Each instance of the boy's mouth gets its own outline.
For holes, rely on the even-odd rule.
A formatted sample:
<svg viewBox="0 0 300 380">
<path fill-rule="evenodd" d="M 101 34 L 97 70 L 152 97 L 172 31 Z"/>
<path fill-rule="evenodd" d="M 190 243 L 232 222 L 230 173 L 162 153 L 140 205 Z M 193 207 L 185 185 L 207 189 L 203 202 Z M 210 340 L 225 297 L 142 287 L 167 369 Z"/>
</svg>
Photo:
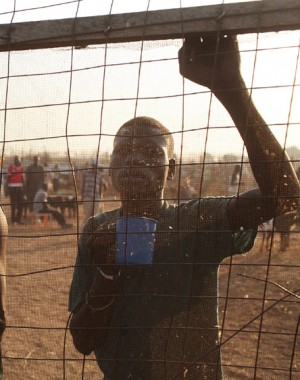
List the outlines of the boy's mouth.
<svg viewBox="0 0 300 380">
<path fill-rule="evenodd" d="M 125 169 L 119 174 L 119 178 L 120 180 L 127 179 L 141 179 L 145 180 L 147 177 L 147 176 L 144 171 L 132 169 Z"/>
</svg>

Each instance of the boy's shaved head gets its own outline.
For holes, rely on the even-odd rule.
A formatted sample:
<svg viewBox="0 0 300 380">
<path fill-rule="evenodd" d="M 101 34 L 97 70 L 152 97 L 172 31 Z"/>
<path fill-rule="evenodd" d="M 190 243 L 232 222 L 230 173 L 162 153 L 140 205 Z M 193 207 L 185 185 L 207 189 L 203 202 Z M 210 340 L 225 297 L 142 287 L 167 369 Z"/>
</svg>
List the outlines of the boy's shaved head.
<svg viewBox="0 0 300 380">
<path fill-rule="evenodd" d="M 132 134 L 136 137 L 139 136 L 164 136 L 167 142 L 168 150 L 168 154 L 169 158 L 172 158 L 174 153 L 174 141 L 171 132 L 163 125 L 160 122 L 153 118 L 144 116 L 140 117 L 137 117 L 130 120 L 123 124 L 119 129 L 116 135 L 116 137 L 120 136 L 121 132 L 125 131 L 127 127 L 129 136 Z"/>
</svg>

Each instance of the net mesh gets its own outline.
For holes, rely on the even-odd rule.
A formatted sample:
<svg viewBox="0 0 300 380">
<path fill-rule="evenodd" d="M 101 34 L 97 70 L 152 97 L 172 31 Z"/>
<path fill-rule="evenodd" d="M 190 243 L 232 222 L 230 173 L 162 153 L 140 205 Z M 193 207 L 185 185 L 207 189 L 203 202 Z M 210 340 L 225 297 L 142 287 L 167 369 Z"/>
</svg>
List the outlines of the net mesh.
<svg viewBox="0 0 300 380">
<path fill-rule="evenodd" d="M 183 40 L 144 41 L 138 42 L 22 51 L 0 52 L 0 121 L 2 170 L 1 203 L 9 224 L 7 252 L 7 299 L 6 304 L 8 324 L 2 343 L 2 356 L 5 379 L 68 379 L 92 379 L 101 377 L 94 355 L 84 357 L 75 350 L 69 331 L 68 295 L 76 258 L 78 240 L 85 218 L 81 190 L 84 173 L 92 167 L 92 160 L 96 160 L 102 180 L 102 195 L 94 194 L 93 208 L 95 212 L 109 211 L 120 206 L 119 194 L 113 189 L 108 169 L 114 134 L 123 123 L 136 116 L 152 116 L 166 126 L 174 137 L 177 177 L 169 183 L 164 195 L 167 202 L 177 204 L 200 197 L 237 195 L 256 186 L 243 143 L 228 113 L 207 88 L 183 80 L 179 74 L 177 54 Z M 299 224 L 296 219 L 283 234 L 275 225 L 262 225 L 251 253 L 224 259 L 219 270 L 219 329 L 224 379 L 296 379 L 299 375 Z M 300 120 L 299 60 L 300 38 L 299 30 L 276 33 L 261 33 L 257 33 L 239 36 L 243 76 L 249 91 L 262 115 L 288 154 L 296 171 L 300 171 L 299 126 Z M 17 154 L 20 158 L 26 177 L 34 156 L 39 156 L 48 190 L 50 204 L 64 214 L 67 223 L 74 224 L 68 231 L 61 228 L 55 219 L 45 217 L 41 220 L 30 208 L 32 202 L 23 197 L 21 206 L 22 224 L 14 223 L 6 175 Z M 80 1 L 70 1 L 54 6 L 32 7 L 32 11 L 42 10 L 39 19 L 48 19 L 52 8 L 74 7 L 74 20 L 89 13 L 80 13 Z M 14 2 L 14 9 L 4 9 L 0 16 L 12 24 L 28 14 Z M 204 365 L 202 357 L 185 362 L 185 371 L 171 378 L 187 378 L 192 367 Z M 109 1 L 103 14 L 112 14 L 117 5 Z M 142 10 L 150 10 L 158 4 L 148 1 Z M 170 328 L 170 341 L 176 338 Z"/>
</svg>

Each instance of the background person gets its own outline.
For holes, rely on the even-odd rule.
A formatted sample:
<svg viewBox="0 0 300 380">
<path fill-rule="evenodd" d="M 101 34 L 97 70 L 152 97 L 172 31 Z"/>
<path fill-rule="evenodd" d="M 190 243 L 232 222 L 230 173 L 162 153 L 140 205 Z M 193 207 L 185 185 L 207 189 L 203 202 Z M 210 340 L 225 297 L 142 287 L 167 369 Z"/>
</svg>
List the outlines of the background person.
<svg viewBox="0 0 300 380">
<path fill-rule="evenodd" d="M 90 168 L 84 171 L 82 177 L 82 199 L 84 216 L 84 220 L 86 220 L 92 216 L 100 211 L 100 203 L 104 192 L 107 188 L 106 182 L 103 176 L 103 170 L 97 167 L 97 160 L 93 159 L 90 162 Z"/>
<path fill-rule="evenodd" d="M 238 165 L 235 165 L 232 175 L 230 177 L 230 182 L 228 190 L 229 195 L 237 195 L 239 192 L 239 188 L 241 185 L 241 181 L 240 183 L 241 177 L 241 165 L 237 164 Z"/>
<path fill-rule="evenodd" d="M 297 211 L 295 210 L 275 217 L 267 222 L 263 223 L 262 227 L 261 252 L 265 251 L 264 249 L 268 250 L 272 249 L 270 243 L 272 239 L 272 235 L 276 232 L 280 234 L 280 248 L 279 248 L 281 252 L 285 252 L 289 248 L 290 244 L 290 234 L 293 226 L 297 227 L 296 226 L 297 216 Z"/>
<path fill-rule="evenodd" d="M 53 184 L 53 174 L 47 162 L 45 162 L 44 165 L 44 179 L 43 183 L 47 183 L 48 191 L 50 190 Z"/>
<path fill-rule="evenodd" d="M 55 164 L 54 168 L 53 169 L 52 183 L 53 185 L 53 191 L 56 195 L 59 191 L 59 181 L 60 173 L 59 169 L 58 164 Z"/>
<path fill-rule="evenodd" d="M 254 176 L 259 187 L 241 194 L 237 197 L 223 197 L 195 199 L 179 205 L 169 205 L 164 199 L 164 192 L 167 181 L 174 179 L 173 141 L 170 132 L 156 120 L 145 117 L 138 117 L 127 122 L 117 131 L 110 163 L 110 173 L 113 186 L 120 194 L 123 207 L 91 217 L 86 223 L 79 241 L 78 254 L 70 292 L 69 309 L 72 313 L 70 324 L 70 329 L 75 347 L 84 355 L 94 351 L 99 366 L 106 380 L 133 379 L 145 380 L 178 379 L 199 379 L 218 380 L 222 378 L 218 324 L 218 273 L 219 265 L 225 257 L 249 251 L 253 245 L 258 225 L 274 217 L 296 208 L 299 201 L 299 184 L 288 158 L 253 104 L 239 70 L 240 61 L 236 37 L 223 37 L 187 38 L 179 53 L 180 73 L 187 78 L 211 89 L 228 111 L 245 143 Z M 114 224 L 120 216 L 148 217 L 157 220 L 156 238 L 153 265 L 119 265 L 115 263 L 115 231 Z M 216 45 L 219 49 L 219 55 L 215 57 Z"/>
<path fill-rule="evenodd" d="M 51 214 L 53 217 L 61 227 L 65 229 L 67 228 L 71 228 L 73 224 L 67 224 L 64 217 L 62 213 L 61 213 L 57 210 L 48 206 L 47 203 L 48 194 L 47 193 L 47 188 L 48 190 L 47 184 L 43 184 L 42 186 L 37 192 L 34 199 L 34 203 L 33 206 L 35 214 L 37 215 L 40 213 L 46 214 Z"/>
<path fill-rule="evenodd" d="M 181 180 L 180 187 L 180 202 L 185 202 L 192 199 L 192 198 L 196 198 L 198 194 L 197 193 L 196 189 L 194 187 L 191 182 L 191 178 L 189 177 L 186 178 Z"/>
<path fill-rule="evenodd" d="M 280 233 L 280 251 L 283 252 L 287 250 L 289 248 L 290 244 L 290 239 L 291 229 L 294 224 L 296 221 L 297 211 L 293 211 L 288 213 L 278 216 L 274 218 L 274 226 L 276 231 Z"/>
<path fill-rule="evenodd" d="M 8 167 L 7 174 L 7 183 L 10 200 L 11 217 L 11 221 L 12 225 L 17 225 L 23 224 L 22 220 L 23 207 L 25 191 L 25 180 L 24 169 L 18 156 L 14 156 L 14 163 Z"/>
<path fill-rule="evenodd" d="M 30 212 L 33 212 L 33 204 L 34 198 L 37 192 L 42 186 L 44 182 L 44 170 L 43 166 L 39 164 L 39 158 L 38 156 L 34 156 L 33 161 L 33 163 L 27 167 L 26 172 L 26 191 L 27 201 L 28 207 Z"/>
</svg>

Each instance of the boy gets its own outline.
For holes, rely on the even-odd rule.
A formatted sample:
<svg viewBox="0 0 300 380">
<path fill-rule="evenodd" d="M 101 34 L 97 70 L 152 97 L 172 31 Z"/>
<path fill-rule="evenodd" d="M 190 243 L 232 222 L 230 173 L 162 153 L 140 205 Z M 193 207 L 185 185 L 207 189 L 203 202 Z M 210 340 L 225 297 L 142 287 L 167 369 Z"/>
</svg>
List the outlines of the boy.
<svg viewBox="0 0 300 380">
<path fill-rule="evenodd" d="M 249 251 L 253 245 L 258 225 L 272 218 L 297 207 L 299 195 L 299 183 L 286 156 L 253 104 L 239 70 L 240 61 L 236 37 L 207 37 L 187 39 L 179 52 L 180 73 L 185 77 L 212 90 L 229 112 L 244 141 L 255 178 L 259 187 L 235 197 L 195 199 L 177 206 L 171 205 L 164 201 L 164 191 L 167 181 L 173 179 L 175 172 L 172 137 L 168 130 L 153 118 L 141 117 L 128 121 L 117 131 L 110 163 L 110 174 L 114 188 L 121 194 L 122 208 L 90 218 L 83 229 L 70 294 L 69 310 L 73 313 L 69 327 L 76 347 L 83 355 L 94 351 L 100 368 L 108 380 L 215 379 L 222 379 L 219 356 L 217 301 L 218 266 L 225 257 Z M 120 216 L 148 217 L 157 220 L 156 238 L 153 265 L 115 265 L 115 231 L 114 224 Z M 214 55 L 218 43 L 219 56 Z"/>
</svg>

